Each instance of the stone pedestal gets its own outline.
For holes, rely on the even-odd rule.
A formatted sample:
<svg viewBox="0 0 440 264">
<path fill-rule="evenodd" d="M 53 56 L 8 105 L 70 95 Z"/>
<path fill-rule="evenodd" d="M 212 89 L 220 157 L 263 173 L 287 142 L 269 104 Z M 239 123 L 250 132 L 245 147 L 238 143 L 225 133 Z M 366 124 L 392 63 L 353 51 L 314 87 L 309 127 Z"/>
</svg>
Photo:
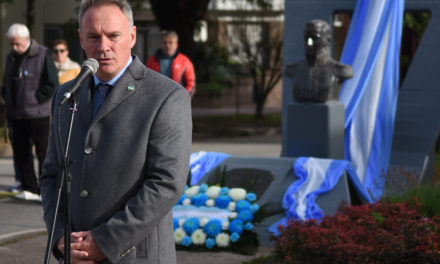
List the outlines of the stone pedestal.
<svg viewBox="0 0 440 264">
<path fill-rule="evenodd" d="M 303 156 L 310 157 L 336 159 L 344 159 L 344 121 L 345 117 L 344 110 L 344 105 L 336 101 L 329 101 L 325 103 L 293 103 L 288 106 L 287 121 L 287 144 L 286 148 L 287 157 L 298 157 Z"/>
</svg>

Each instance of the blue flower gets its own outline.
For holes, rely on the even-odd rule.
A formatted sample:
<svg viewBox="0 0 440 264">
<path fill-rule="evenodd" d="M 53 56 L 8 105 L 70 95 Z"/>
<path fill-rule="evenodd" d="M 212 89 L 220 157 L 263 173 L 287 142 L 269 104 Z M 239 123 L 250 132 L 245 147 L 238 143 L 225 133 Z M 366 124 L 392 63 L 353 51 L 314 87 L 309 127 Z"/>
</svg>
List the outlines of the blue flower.
<svg viewBox="0 0 440 264">
<path fill-rule="evenodd" d="M 254 202 L 255 201 L 257 197 L 255 193 L 247 193 L 246 195 L 246 199 L 251 202 Z"/>
<path fill-rule="evenodd" d="M 232 242 L 235 242 L 239 240 L 240 236 L 238 233 L 235 232 L 231 234 L 230 239 Z"/>
<path fill-rule="evenodd" d="M 209 199 L 207 195 L 203 193 L 199 193 L 191 197 L 191 204 L 195 205 L 196 206 L 201 206 L 205 205 L 206 201 Z"/>
<path fill-rule="evenodd" d="M 216 219 L 212 219 L 208 221 L 208 222 L 204 227 L 204 232 L 210 237 L 214 237 L 221 232 L 222 228 L 222 224 L 220 220 Z"/>
<path fill-rule="evenodd" d="M 236 219 L 232 221 L 231 221 L 229 225 L 229 231 L 232 233 L 236 233 L 241 234 L 243 230 L 243 221 L 239 220 L 240 219 Z"/>
<path fill-rule="evenodd" d="M 215 240 L 212 238 L 208 238 L 205 243 L 205 247 L 209 249 L 213 248 L 216 244 Z"/>
<path fill-rule="evenodd" d="M 192 244 L 192 240 L 190 236 L 185 236 L 182 240 L 181 242 L 182 246 L 188 247 L 188 246 Z"/>
<path fill-rule="evenodd" d="M 251 204 L 246 200 L 241 200 L 236 203 L 235 211 L 240 212 L 245 210 L 249 210 L 251 206 Z"/>
<path fill-rule="evenodd" d="M 254 226 L 253 225 L 251 222 L 247 222 L 244 226 L 244 229 L 247 230 L 252 230 Z"/>
<path fill-rule="evenodd" d="M 253 219 L 253 213 L 252 215 L 251 211 L 247 210 L 244 210 L 240 212 L 239 213 L 237 217 L 237 219 L 239 219 L 243 221 L 243 222 L 252 221 Z"/>
<path fill-rule="evenodd" d="M 197 218 L 193 217 L 185 220 L 184 225 L 183 223 L 182 227 L 187 234 L 190 235 L 196 230 L 199 228 L 199 220 Z"/>
<path fill-rule="evenodd" d="M 229 188 L 227 187 L 222 187 L 220 191 L 220 194 L 223 195 L 227 195 L 229 192 Z"/>
<path fill-rule="evenodd" d="M 179 226 L 179 220 L 175 218 L 173 218 L 173 230 L 176 230 Z"/>
<path fill-rule="evenodd" d="M 202 193 L 206 192 L 208 188 L 208 186 L 205 182 L 204 184 L 201 184 L 199 188 L 199 192 Z"/>
<path fill-rule="evenodd" d="M 250 208 L 250 210 L 253 214 L 254 213 L 259 210 L 259 205 L 257 204 L 252 204 Z"/>
<path fill-rule="evenodd" d="M 182 204 L 183 202 L 187 197 L 184 193 L 178 201 L 177 204 Z"/>
<path fill-rule="evenodd" d="M 220 208 L 225 209 L 227 208 L 229 204 L 232 199 L 229 196 L 225 195 L 219 195 L 215 200 L 215 206 L 216 206 Z"/>
</svg>

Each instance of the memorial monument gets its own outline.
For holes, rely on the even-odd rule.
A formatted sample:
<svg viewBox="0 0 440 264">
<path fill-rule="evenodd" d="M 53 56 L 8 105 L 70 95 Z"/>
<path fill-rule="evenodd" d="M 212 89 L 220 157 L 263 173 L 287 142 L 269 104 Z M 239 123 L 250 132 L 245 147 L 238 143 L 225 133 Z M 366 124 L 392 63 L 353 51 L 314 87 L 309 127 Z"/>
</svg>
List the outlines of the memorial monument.
<svg viewBox="0 0 440 264">
<path fill-rule="evenodd" d="M 304 36 L 305 59 L 292 64 L 288 64 L 285 69 L 285 75 L 293 80 L 293 96 L 296 103 L 289 105 L 288 110 L 287 157 L 310 156 L 321 158 L 344 159 L 344 107 L 337 99 L 342 82 L 352 77 L 353 73 L 351 66 L 339 62 L 330 57 L 331 30 L 329 24 L 322 20 L 312 20 L 305 25 Z"/>
</svg>

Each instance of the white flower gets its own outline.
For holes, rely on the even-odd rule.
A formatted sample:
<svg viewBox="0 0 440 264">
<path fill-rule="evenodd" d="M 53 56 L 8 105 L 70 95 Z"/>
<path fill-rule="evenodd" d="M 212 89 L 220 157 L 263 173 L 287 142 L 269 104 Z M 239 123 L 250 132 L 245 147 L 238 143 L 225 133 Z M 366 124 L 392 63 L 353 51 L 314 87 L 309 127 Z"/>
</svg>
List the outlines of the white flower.
<svg viewBox="0 0 440 264">
<path fill-rule="evenodd" d="M 193 244 L 198 245 L 202 245 L 204 244 L 206 239 L 206 235 L 201 229 L 197 229 L 192 233 L 191 237 Z"/>
<path fill-rule="evenodd" d="M 233 211 L 234 211 L 236 207 L 236 203 L 234 202 L 230 202 L 228 206 L 228 210 Z"/>
<path fill-rule="evenodd" d="M 205 203 L 205 205 L 209 207 L 213 207 L 215 204 L 214 200 L 212 199 L 208 199 Z"/>
<path fill-rule="evenodd" d="M 185 201 L 182 202 L 182 206 L 183 205 L 187 206 L 191 204 L 191 200 L 187 198 L 183 200 Z"/>
<path fill-rule="evenodd" d="M 229 226 L 229 221 L 226 221 L 222 222 L 222 230 L 228 230 Z"/>
<path fill-rule="evenodd" d="M 233 200 L 237 202 L 238 201 L 242 200 L 246 198 L 246 190 L 245 190 L 241 188 L 234 188 L 230 189 L 228 196 L 229 195 Z"/>
<path fill-rule="evenodd" d="M 218 186 L 210 186 L 205 193 L 209 198 L 214 199 L 220 194 L 220 192 L 221 188 Z"/>
<path fill-rule="evenodd" d="M 203 227 L 208 223 L 209 219 L 205 217 L 201 219 L 199 223 L 200 226 Z"/>
<path fill-rule="evenodd" d="M 219 247 L 225 247 L 229 246 L 229 235 L 225 233 L 221 233 L 217 235 L 215 239 L 216 243 Z"/>
<path fill-rule="evenodd" d="M 185 221 L 185 219 L 179 219 L 178 221 L 179 227 L 182 227 Z"/>
<path fill-rule="evenodd" d="M 196 185 L 195 185 L 190 187 L 185 191 L 185 195 L 189 198 L 190 198 L 200 192 L 199 191 L 200 186 Z"/>
<path fill-rule="evenodd" d="M 237 213 L 235 212 L 233 212 L 227 216 L 231 219 L 235 219 L 237 217 Z"/>
<path fill-rule="evenodd" d="M 181 228 L 177 228 L 174 232 L 174 239 L 176 243 L 177 244 L 181 244 L 182 239 L 186 236 L 186 232 Z"/>
</svg>

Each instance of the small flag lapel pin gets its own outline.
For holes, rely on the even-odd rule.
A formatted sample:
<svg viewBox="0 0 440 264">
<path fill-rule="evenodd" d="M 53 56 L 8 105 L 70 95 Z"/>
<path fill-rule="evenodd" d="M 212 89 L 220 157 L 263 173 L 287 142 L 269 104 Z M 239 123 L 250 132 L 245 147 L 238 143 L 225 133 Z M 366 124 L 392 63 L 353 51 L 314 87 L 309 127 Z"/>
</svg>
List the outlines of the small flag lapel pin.
<svg viewBox="0 0 440 264">
<path fill-rule="evenodd" d="M 136 88 L 132 85 L 128 85 L 127 88 L 128 91 L 134 91 L 135 89 Z"/>
</svg>

